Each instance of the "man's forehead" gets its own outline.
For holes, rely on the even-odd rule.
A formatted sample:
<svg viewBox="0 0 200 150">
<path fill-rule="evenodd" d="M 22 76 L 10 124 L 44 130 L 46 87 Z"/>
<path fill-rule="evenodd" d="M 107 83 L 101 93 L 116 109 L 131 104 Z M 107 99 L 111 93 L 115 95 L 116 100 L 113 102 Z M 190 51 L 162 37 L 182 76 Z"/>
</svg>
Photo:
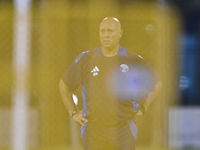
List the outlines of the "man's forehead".
<svg viewBox="0 0 200 150">
<path fill-rule="evenodd" d="M 109 28 L 114 28 L 117 24 L 113 22 L 103 22 L 100 24 L 100 28 L 106 28 L 104 27 Z"/>
<path fill-rule="evenodd" d="M 120 27 L 121 29 L 120 25 L 120 22 L 116 21 L 118 20 L 110 19 L 106 19 L 102 21 L 100 25 L 100 28 L 111 28 Z"/>
</svg>

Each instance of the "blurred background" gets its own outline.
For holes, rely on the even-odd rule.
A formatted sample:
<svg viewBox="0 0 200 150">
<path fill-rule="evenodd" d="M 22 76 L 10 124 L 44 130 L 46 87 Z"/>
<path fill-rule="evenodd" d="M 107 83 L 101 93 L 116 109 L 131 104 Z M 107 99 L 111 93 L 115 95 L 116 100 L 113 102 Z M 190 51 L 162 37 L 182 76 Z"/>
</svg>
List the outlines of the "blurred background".
<svg viewBox="0 0 200 150">
<path fill-rule="evenodd" d="M 200 148 L 200 39 L 200 0 L 47 0 L 0 0 L 0 113 L 0 150 L 72 150 L 81 150 L 80 125 L 71 120 L 67 112 L 61 99 L 58 86 L 60 79 L 74 59 L 81 53 L 95 47 L 100 46 L 98 31 L 101 20 L 105 17 L 110 16 L 117 17 L 121 22 L 123 30 L 123 34 L 120 45 L 142 56 L 152 67 L 163 83 L 163 88 L 154 102 L 150 107 L 148 112 L 143 116 L 137 116 L 136 121 L 139 131 L 137 143 L 137 150 L 144 150 L 149 149 L 156 150 L 169 149 L 173 150 L 182 149 L 192 150 Z M 78 99 L 78 106 L 81 110 L 81 94 L 79 90 L 74 93 Z"/>
</svg>

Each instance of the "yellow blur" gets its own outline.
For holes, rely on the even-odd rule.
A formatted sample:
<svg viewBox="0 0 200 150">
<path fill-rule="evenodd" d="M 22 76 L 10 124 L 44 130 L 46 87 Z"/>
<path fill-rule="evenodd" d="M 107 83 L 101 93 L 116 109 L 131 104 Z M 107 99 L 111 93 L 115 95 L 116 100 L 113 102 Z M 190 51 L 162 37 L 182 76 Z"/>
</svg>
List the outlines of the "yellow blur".
<svg viewBox="0 0 200 150">
<path fill-rule="evenodd" d="M 36 126 L 31 126 L 30 131 L 35 137 L 29 138 L 35 140 L 30 147 L 33 149 L 45 149 L 51 147 L 61 147 L 56 149 L 64 150 L 63 145 L 67 147 L 72 143 L 71 136 L 73 132 L 77 133 L 76 139 L 80 144 L 79 125 L 72 130 L 70 125 L 71 121 L 62 101 L 59 93 L 58 86 L 59 81 L 69 65 L 80 53 L 89 49 L 100 46 L 99 37 L 99 25 L 102 19 L 107 16 L 117 17 L 121 21 L 123 32 L 120 45 L 142 56 L 152 67 L 163 83 L 163 89 L 145 116 L 136 118 L 136 122 L 139 132 L 137 143 L 138 147 L 158 148 L 167 147 L 168 141 L 168 107 L 178 99 L 178 93 L 176 92 L 174 82 L 177 77 L 177 51 L 178 49 L 176 41 L 179 33 L 179 18 L 175 11 L 169 6 L 163 6 L 150 2 L 130 2 L 127 4 L 122 4 L 115 1 L 108 1 L 104 0 L 100 1 L 90 0 L 84 2 L 80 1 L 74 2 L 72 1 L 52 0 L 50 1 L 43 1 L 40 5 L 33 3 L 30 17 L 31 19 L 31 54 L 29 80 L 30 102 L 29 101 L 30 108 L 38 112 L 36 127 L 38 129 L 32 129 Z M 0 142 L 0 149 L 9 148 L 11 143 L 10 138 L 11 118 L 8 113 L 12 108 L 12 87 L 14 80 L 12 67 L 13 35 L 14 13 L 11 4 L 6 3 L 1 5 L 0 14 L 0 49 L 1 53 L 0 66 L 1 74 L 0 95 L 1 99 L 0 106 L 0 110 L 7 109 L 9 118 L 5 121 L 7 125 L 0 125 L 0 140 L 6 137 L 8 142 L 7 144 Z M 30 124 L 35 123 L 33 118 Z M 0 124 L 2 124 L 3 120 L 0 120 Z"/>
</svg>

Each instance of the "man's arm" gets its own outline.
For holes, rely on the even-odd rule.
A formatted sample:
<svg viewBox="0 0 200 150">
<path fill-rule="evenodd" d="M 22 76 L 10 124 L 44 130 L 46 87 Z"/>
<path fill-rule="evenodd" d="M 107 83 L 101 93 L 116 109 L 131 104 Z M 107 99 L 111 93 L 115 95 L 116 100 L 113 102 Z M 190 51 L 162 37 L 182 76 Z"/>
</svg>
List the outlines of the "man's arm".
<svg viewBox="0 0 200 150">
<path fill-rule="evenodd" d="M 153 91 L 149 93 L 149 94 L 146 101 L 141 105 L 145 108 L 145 112 L 146 112 L 149 106 L 153 101 L 158 94 L 162 86 L 162 82 L 160 80 L 154 87 Z M 141 109 L 137 114 L 138 115 L 142 115 Z"/>
<path fill-rule="evenodd" d="M 68 111 L 70 115 L 71 116 L 72 116 L 74 120 L 78 122 L 83 126 L 84 126 L 84 123 L 82 122 L 86 121 L 87 123 L 87 119 L 82 116 L 82 112 L 80 111 L 78 111 L 77 107 L 74 102 L 72 98 L 72 92 L 65 84 L 62 80 L 61 80 L 59 84 L 59 85 L 61 96 L 65 106 Z M 74 115 L 73 113 L 76 111 L 76 112 Z"/>
</svg>

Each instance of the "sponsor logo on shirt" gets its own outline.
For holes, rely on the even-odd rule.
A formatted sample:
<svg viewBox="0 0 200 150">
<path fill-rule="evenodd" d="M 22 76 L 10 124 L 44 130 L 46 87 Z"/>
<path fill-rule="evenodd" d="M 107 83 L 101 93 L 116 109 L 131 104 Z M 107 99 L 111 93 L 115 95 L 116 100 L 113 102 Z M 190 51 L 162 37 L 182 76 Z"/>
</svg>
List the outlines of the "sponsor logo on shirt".
<svg viewBox="0 0 200 150">
<path fill-rule="evenodd" d="M 93 76 L 97 76 L 99 71 L 100 71 L 98 67 L 96 65 L 93 70 L 90 72 L 93 73 Z"/>
<path fill-rule="evenodd" d="M 128 72 L 129 68 L 126 64 L 121 64 L 120 66 L 120 70 L 123 72 Z"/>
</svg>

